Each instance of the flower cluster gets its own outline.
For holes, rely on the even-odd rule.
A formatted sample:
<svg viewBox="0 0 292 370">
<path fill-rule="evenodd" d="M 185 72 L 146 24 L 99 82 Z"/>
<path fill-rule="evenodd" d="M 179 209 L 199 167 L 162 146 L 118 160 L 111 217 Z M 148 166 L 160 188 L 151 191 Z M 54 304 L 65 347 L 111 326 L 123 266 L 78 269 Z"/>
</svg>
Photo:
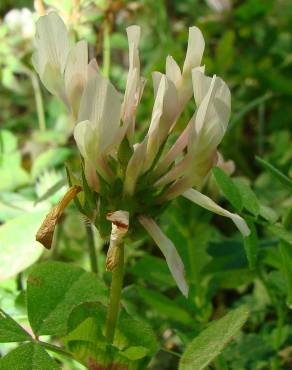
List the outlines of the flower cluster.
<svg viewBox="0 0 292 370">
<path fill-rule="evenodd" d="M 119 210 L 125 213 L 125 218 L 130 221 L 125 227 L 130 234 L 140 224 L 147 230 L 163 253 L 173 276 L 183 294 L 188 295 L 188 288 L 184 275 L 184 267 L 174 245 L 163 233 L 153 219 L 162 212 L 172 199 L 181 196 L 213 212 L 231 219 L 245 237 L 250 232 L 244 220 L 239 216 L 224 209 L 199 191 L 204 185 L 212 167 L 217 164 L 219 157 L 217 148 L 226 131 L 231 111 L 231 98 L 229 89 L 223 80 L 217 76 L 209 77 L 205 75 L 205 68 L 201 64 L 205 44 L 201 31 L 196 27 L 190 27 L 187 51 L 182 70 L 171 56 L 167 56 L 165 73 L 153 72 L 154 102 L 148 130 L 142 142 L 135 142 L 136 118 L 137 109 L 142 96 L 145 80 L 140 74 L 139 44 L 140 36 L 140 29 L 137 25 L 127 28 L 129 47 L 129 69 L 125 92 L 123 97 L 101 72 L 95 60 L 88 61 L 88 49 L 85 40 L 71 46 L 65 25 L 59 16 L 53 12 L 40 18 L 37 24 L 36 49 L 33 58 L 34 65 L 43 83 L 50 92 L 63 100 L 75 120 L 74 137 L 82 157 L 82 186 L 84 194 L 81 206 L 82 210 L 100 230 L 101 234 L 109 236 L 111 223 L 106 218 Z M 197 109 L 178 137 L 174 129 L 178 120 L 193 95 Z"/>
</svg>

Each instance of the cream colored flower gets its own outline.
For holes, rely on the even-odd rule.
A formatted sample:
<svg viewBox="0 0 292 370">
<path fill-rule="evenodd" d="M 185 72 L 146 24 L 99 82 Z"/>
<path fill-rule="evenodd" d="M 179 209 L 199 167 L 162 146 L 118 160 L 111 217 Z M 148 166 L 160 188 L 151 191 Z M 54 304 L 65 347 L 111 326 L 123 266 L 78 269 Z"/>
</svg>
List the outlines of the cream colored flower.
<svg viewBox="0 0 292 370">
<path fill-rule="evenodd" d="M 113 241 L 117 230 L 114 225 L 111 234 L 105 225 L 108 215 L 127 216 L 127 230 L 122 234 L 122 238 L 139 222 L 155 241 L 164 255 L 170 270 L 179 288 L 184 295 L 188 295 L 188 286 L 185 279 L 183 263 L 174 245 L 163 233 L 153 219 L 163 211 L 165 204 L 178 196 L 182 196 L 210 211 L 231 219 L 243 235 L 247 236 L 250 232 L 246 223 L 240 216 L 224 209 L 199 191 L 207 180 L 212 167 L 217 164 L 219 156 L 217 149 L 226 131 L 231 111 L 231 95 L 226 83 L 217 76 L 209 77 L 205 75 L 205 68 L 201 64 L 205 44 L 201 31 L 195 27 L 190 27 L 187 52 L 182 70 L 171 56 L 167 57 L 165 74 L 158 72 L 153 72 L 154 102 L 148 131 L 141 142 L 135 142 L 136 111 L 142 95 L 145 79 L 140 76 L 139 50 L 140 30 L 139 26 L 132 26 L 127 29 L 129 45 L 129 69 L 124 99 L 107 78 L 103 77 L 93 61 L 88 64 L 86 44 L 81 41 L 70 49 L 67 32 L 63 23 L 54 12 L 38 21 L 36 66 L 41 78 L 50 91 L 59 96 L 70 106 L 76 117 L 74 136 L 83 160 L 83 169 L 87 183 L 92 192 L 93 201 L 86 203 L 86 207 L 94 207 L 83 211 L 86 215 L 91 214 L 91 218 L 103 235 L 104 229 Z M 197 109 L 172 146 L 168 145 L 168 139 L 173 138 L 177 121 L 193 94 Z M 108 257 L 108 267 L 113 266 L 115 248 L 111 248 Z"/>
<path fill-rule="evenodd" d="M 34 67 L 38 73 L 41 80 L 50 93 L 62 99 L 75 118 L 77 116 L 81 95 L 88 79 L 95 69 L 94 63 L 88 66 L 88 47 L 86 41 L 81 41 L 71 47 L 69 40 L 69 36 L 65 25 L 61 18 L 54 12 L 50 12 L 48 15 L 40 17 L 36 26 L 35 51 L 32 59 Z"/>
</svg>

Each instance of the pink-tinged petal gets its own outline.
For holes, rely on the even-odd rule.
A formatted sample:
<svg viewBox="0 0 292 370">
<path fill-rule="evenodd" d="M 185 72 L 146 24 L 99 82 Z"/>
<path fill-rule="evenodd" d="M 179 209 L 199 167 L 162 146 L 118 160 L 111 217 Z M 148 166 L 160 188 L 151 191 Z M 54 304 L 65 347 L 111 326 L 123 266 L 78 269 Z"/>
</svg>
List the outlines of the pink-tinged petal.
<svg viewBox="0 0 292 370">
<path fill-rule="evenodd" d="M 127 138 L 132 145 L 134 138 L 135 125 L 136 115 L 136 111 L 138 104 L 138 98 L 139 98 L 137 89 L 138 87 L 138 81 L 139 77 L 137 68 L 129 70 L 128 74 L 127 83 L 122 110 L 122 118 L 124 125 L 125 130 L 128 131 Z"/>
<path fill-rule="evenodd" d="M 96 76 L 99 72 L 99 67 L 97 62 L 95 58 L 91 59 L 87 67 L 87 78 L 88 80 Z"/>
<path fill-rule="evenodd" d="M 96 170 L 95 166 L 92 165 L 92 163 L 85 159 L 84 162 L 85 168 L 84 166 L 84 171 L 87 182 L 91 189 L 98 193 L 100 189 L 100 185 L 98 176 Z"/>
<path fill-rule="evenodd" d="M 136 113 L 137 107 L 141 98 L 142 93 L 144 86 L 144 80 L 140 76 L 140 67 L 139 50 L 140 32 L 140 27 L 134 25 L 127 28 L 127 34 L 129 46 L 129 69 L 124 98 L 122 106 L 122 120 L 124 124 L 127 134 L 128 139 L 131 145 L 133 145 L 135 124 Z"/>
<path fill-rule="evenodd" d="M 77 117 L 80 101 L 83 91 L 87 81 L 88 71 L 88 46 L 86 41 L 79 41 L 70 51 L 67 60 L 64 77 L 65 85 L 65 90 L 68 101 L 71 107 L 72 112 L 74 117 Z"/>
<path fill-rule="evenodd" d="M 190 189 L 181 194 L 188 199 L 202 207 L 210 211 L 220 215 L 231 219 L 245 238 L 247 236 L 251 233 L 244 219 L 238 215 L 230 212 L 226 210 L 217 204 L 210 198 L 194 189 Z"/>
<path fill-rule="evenodd" d="M 183 295 L 187 297 L 189 289 L 187 283 L 185 279 L 185 272 L 183 263 L 174 245 L 170 239 L 166 236 L 152 218 L 142 215 L 138 216 L 139 221 L 153 239 L 163 254 L 165 258 L 172 275 Z"/>
<path fill-rule="evenodd" d="M 154 98 L 156 98 L 158 90 L 161 80 L 163 76 L 163 74 L 159 72 L 156 71 L 152 73 L 152 80 L 153 86 Z"/>
<path fill-rule="evenodd" d="M 168 172 L 154 183 L 154 187 L 164 186 L 174 181 L 184 175 L 191 165 L 191 163 L 193 159 L 191 155 L 187 154 L 184 158 L 173 167 L 171 168 L 169 172 Z"/>
<path fill-rule="evenodd" d="M 161 174 L 165 173 L 168 168 L 183 151 L 187 146 L 188 142 L 190 127 L 188 124 L 187 126 L 176 141 L 175 143 L 168 152 L 165 156 L 158 164 L 156 169 L 155 170 L 155 177 L 159 177 Z"/>
<path fill-rule="evenodd" d="M 155 100 L 150 126 L 148 132 L 148 136 L 147 151 L 144 169 L 145 172 L 150 168 L 161 146 L 166 139 L 177 118 L 179 109 L 179 102 L 176 88 L 173 83 L 165 75 L 161 75 L 160 81 Z"/>
<path fill-rule="evenodd" d="M 231 100 L 230 91 L 224 81 L 214 76 L 211 82 L 209 90 L 203 99 L 197 111 L 196 121 L 195 125 L 196 125 L 197 138 L 196 145 L 193 147 L 195 160 L 194 166 L 198 166 L 196 162 L 203 162 L 207 158 L 211 158 L 219 145 L 226 131 L 231 111 Z"/>
<path fill-rule="evenodd" d="M 141 31 L 140 27 L 136 25 L 128 26 L 126 30 L 128 39 L 129 47 L 129 68 L 131 69 L 136 68 L 140 68 L 139 51 L 138 49 L 140 40 Z"/>
<path fill-rule="evenodd" d="M 104 158 L 103 154 L 100 152 L 98 136 L 98 133 L 96 128 L 92 122 L 88 120 L 79 122 L 75 127 L 74 132 L 74 137 L 79 150 L 83 158 L 88 162 L 88 167 L 90 164 L 90 168 L 95 168 L 98 172 L 106 181 L 110 183 L 113 178 L 113 174 L 107 163 Z"/>
<path fill-rule="evenodd" d="M 143 142 L 134 146 L 134 152 L 132 156 L 129 161 L 126 171 L 124 185 L 124 193 L 130 196 L 134 194 L 135 189 L 138 178 L 142 171 L 144 164 L 145 157 L 147 145 L 147 140 L 144 140 Z"/>
<path fill-rule="evenodd" d="M 225 161 L 223 156 L 218 150 L 217 152 L 217 160 L 214 164 L 216 167 L 216 165 L 222 169 L 226 174 L 230 176 L 231 175 L 235 172 L 235 164 L 233 160 L 229 160 Z"/>
</svg>

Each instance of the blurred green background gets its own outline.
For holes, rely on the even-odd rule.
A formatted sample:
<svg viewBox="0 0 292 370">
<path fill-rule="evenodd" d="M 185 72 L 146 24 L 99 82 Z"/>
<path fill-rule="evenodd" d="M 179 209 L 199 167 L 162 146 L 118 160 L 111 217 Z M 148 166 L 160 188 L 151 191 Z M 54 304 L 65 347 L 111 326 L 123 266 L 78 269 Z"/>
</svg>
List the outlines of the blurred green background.
<svg viewBox="0 0 292 370">
<path fill-rule="evenodd" d="M 153 102 L 151 71 L 164 71 L 166 55 L 170 54 L 182 65 L 187 43 L 188 27 L 195 25 L 202 30 L 206 43 L 204 58 L 207 74 L 218 74 L 228 83 L 232 94 L 232 113 L 228 131 L 220 148 L 225 160 L 231 160 L 230 167 L 236 180 L 252 187 L 268 220 L 275 227 L 277 220 L 284 231 L 291 228 L 292 191 L 255 162 L 256 155 L 265 159 L 288 177 L 292 178 L 292 0 L 169 0 L 115 1 L 81 0 L 66 0 L 26 1 L 0 0 L 0 284 L 0 306 L 25 325 L 25 280 L 30 266 L 40 260 L 52 258 L 75 263 L 89 269 L 84 223 L 72 205 L 59 226 L 53 252 L 45 252 L 34 240 L 34 234 L 46 212 L 60 199 L 66 188 L 64 162 L 77 163 L 78 159 L 72 134 L 72 128 L 63 105 L 45 91 L 31 65 L 35 22 L 48 8 L 57 10 L 71 31 L 71 38 L 86 38 L 90 44 L 90 53 L 101 65 L 106 53 L 110 61 L 109 69 L 111 78 L 121 92 L 125 87 L 128 65 L 128 49 L 125 27 L 136 23 L 142 27 L 141 55 L 142 73 L 148 80 L 138 114 L 141 135 L 150 118 Z M 223 312 L 241 303 L 249 304 L 251 311 L 250 319 L 244 331 L 224 352 L 213 366 L 217 369 L 292 369 L 292 328 L 291 324 L 292 284 L 292 251 L 288 257 L 281 254 L 281 239 L 291 240 L 288 231 L 285 237 L 274 229 L 257 223 L 257 268 L 253 271 L 249 269 L 241 240 L 230 223 L 182 200 L 178 200 L 162 218 L 164 229 L 175 243 L 185 263 L 193 299 L 187 302 L 179 294 L 157 249 L 148 240 L 128 248 L 124 302 L 129 312 L 149 321 L 166 349 L 178 351 L 210 320 L 221 316 Z M 170 354 L 162 352 L 153 361 L 150 369 L 176 369 L 177 359 Z M 104 270 L 106 246 L 96 235 L 99 257 L 99 274 L 108 278 Z M 219 201 L 222 197 L 215 182 L 211 179 L 206 190 Z M 181 119 L 182 124 L 192 115 L 191 105 Z M 0 354 L 4 355 L 12 345 L 0 345 Z M 74 365 L 65 362 L 64 369 L 75 369 Z"/>
</svg>

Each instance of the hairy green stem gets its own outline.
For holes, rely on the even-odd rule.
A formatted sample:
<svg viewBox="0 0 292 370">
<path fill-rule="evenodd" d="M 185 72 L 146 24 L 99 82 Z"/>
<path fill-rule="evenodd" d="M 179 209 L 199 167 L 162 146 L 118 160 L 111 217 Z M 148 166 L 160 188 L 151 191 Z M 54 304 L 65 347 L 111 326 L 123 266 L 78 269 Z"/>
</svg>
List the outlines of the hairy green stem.
<svg viewBox="0 0 292 370">
<path fill-rule="evenodd" d="M 85 223 L 87 238 L 89 253 L 90 262 L 91 266 L 91 270 L 92 272 L 97 274 L 98 272 L 98 267 L 96 250 L 95 245 L 93 232 L 92 228 L 90 224 Z"/>
<path fill-rule="evenodd" d="M 112 275 L 112 279 L 110 291 L 109 305 L 107 315 L 105 334 L 106 338 L 112 343 L 113 342 L 115 330 L 118 318 L 119 311 L 119 307 L 123 282 L 124 270 L 124 245 L 120 244 L 117 248 L 116 253 L 116 266 L 113 270 Z"/>
</svg>

